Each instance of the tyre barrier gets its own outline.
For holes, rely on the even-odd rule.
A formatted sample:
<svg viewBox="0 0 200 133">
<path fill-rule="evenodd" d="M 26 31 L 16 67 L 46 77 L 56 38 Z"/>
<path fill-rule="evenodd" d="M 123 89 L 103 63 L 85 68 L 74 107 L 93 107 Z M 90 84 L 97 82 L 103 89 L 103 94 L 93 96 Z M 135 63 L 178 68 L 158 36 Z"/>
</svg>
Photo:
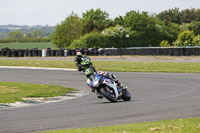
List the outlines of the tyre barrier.
<svg viewBox="0 0 200 133">
<path fill-rule="evenodd" d="M 158 56 L 162 55 L 167 56 L 199 56 L 200 54 L 200 47 L 177 47 L 173 48 L 153 47 L 142 47 L 136 48 L 137 47 L 133 48 L 91 48 L 87 49 L 83 48 L 79 49 L 56 49 L 46 48 L 45 51 L 46 51 L 45 56 L 53 56 L 57 57 L 62 56 L 75 56 L 76 54 L 76 52 L 80 52 L 85 55 L 91 56 L 95 56 L 102 55 L 100 56 L 109 55 L 115 55 L 147 55 Z M 42 55 L 43 51 L 41 50 L 36 48 L 32 49 L 10 49 L 6 47 L 7 48 L 2 48 L 0 51 L 0 56 L 15 57 L 21 57 L 28 56 L 32 57 L 39 56 L 44 56 Z"/>
</svg>

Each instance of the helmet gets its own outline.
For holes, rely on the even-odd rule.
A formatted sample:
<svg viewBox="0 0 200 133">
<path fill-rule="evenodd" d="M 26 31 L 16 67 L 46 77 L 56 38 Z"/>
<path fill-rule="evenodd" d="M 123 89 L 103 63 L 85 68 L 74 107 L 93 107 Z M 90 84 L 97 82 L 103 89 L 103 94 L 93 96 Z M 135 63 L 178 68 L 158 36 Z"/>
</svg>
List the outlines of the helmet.
<svg viewBox="0 0 200 133">
<path fill-rule="evenodd" d="M 94 75 L 94 71 L 90 68 L 89 68 L 85 70 L 85 74 L 87 78 L 88 77 L 89 78 L 93 73 Z"/>
<path fill-rule="evenodd" d="M 82 58 L 83 56 L 81 52 L 77 52 L 76 55 L 78 58 Z"/>
</svg>

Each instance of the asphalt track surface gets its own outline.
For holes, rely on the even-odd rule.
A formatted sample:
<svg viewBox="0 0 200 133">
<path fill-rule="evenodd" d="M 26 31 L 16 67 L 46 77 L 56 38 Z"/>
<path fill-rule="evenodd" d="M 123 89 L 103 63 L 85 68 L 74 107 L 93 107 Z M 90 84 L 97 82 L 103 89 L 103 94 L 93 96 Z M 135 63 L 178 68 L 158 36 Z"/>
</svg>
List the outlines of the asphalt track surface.
<svg viewBox="0 0 200 133">
<path fill-rule="evenodd" d="M 0 133 L 10 133 L 15 132 L 19 133 L 35 131 L 40 131 L 58 129 L 76 128 L 98 126 L 131 123 L 169 119 L 192 117 L 200 117 L 200 87 L 199 83 L 200 79 L 200 74 L 167 73 L 136 73 L 114 72 L 122 83 L 128 86 L 133 98 L 130 102 L 125 102 L 121 101 L 116 103 L 111 103 L 105 99 L 97 99 L 95 95 L 89 89 L 86 84 L 86 79 L 83 73 L 75 71 L 61 71 L 39 70 L 15 69 L 0 68 L 0 81 L 12 81 L 16 82 L 39 83 L 58 85 L 75 88 L 86 92 L 90 92 L 89 94 L 75 99 L 53 103 L 41 104 L 33 106 L 14 108 L 6 108 L 0 109 Z"/>
</svg>

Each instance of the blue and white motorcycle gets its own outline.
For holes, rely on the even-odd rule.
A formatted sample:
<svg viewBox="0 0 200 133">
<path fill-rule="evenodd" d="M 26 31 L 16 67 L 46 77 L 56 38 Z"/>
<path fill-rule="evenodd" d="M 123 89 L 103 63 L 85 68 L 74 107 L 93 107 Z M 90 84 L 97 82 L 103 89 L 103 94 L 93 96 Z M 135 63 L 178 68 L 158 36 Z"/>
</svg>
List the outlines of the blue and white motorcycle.
<svg viewBox="0 0 200 133">
<path fill-rule="evenodd" d="M 131 95 L 127 89 L 123 89 L 123 90 L 119 87 L 117 85 L 114 81 L 108 78 L 101 76 L 103 75 L 96 74 L 91 77 L 92 78 L 93 78 L 91 82 L 89 82 L 89 87 L 97 93 L 97 95 L 104 97 L 108 100 L 112 102 L 117 102 L 117 100 L 119 100 L 123 99 L 125 101 L 129 101 L 131 99 Z"/>
</svg>

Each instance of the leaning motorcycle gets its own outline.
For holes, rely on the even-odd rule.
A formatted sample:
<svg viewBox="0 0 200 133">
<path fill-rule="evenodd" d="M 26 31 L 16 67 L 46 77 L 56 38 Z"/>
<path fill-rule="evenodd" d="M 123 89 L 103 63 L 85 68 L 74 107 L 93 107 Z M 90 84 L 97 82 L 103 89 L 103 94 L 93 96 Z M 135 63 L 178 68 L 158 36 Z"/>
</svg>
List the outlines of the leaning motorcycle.
<svg viewBox="0 0 200 133">
<path fill-rule="evenodd" d="M 89 59 L 91 58 L 85 58 L 87 57 L 83 58 L 83 61 L 81 63 L 81 71 L 82 69 L 84 73 L 86 69 L 91 68 L 95 73 L 96 71 L 93 65 L 91 60 Z"/>
<path fill-rule="evenodd" d="M 108 100 L 112 102 L 117 102 L 117 100 L 121 100 L 121 99 L 125 101 L 130 101 L 131 97 L 131 95 L 127 89 L 123 89 L 123 90 L 117 86 L 117 84 L 112 80 L 102 76 L 103 75 L 96 74 L 98 75 L 94 75 L 93 80 L 90 82 L 89 87 L 95 91 L 99 94 L 106 98 Z"/>
</svg>

